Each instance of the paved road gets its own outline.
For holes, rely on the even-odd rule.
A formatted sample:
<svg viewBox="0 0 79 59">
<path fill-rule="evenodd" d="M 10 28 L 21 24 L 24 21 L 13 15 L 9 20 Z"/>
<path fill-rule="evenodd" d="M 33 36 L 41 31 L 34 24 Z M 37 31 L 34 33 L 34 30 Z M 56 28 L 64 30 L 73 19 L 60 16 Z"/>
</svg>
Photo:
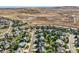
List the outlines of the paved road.
<svg viewBox="0 0 79 59">
<path fill-rule="evenodd" d="M 71 53 L 77 53 L 77 52 L 74 46 L 75 38 L 74 40 L 74 35 L 72 34 L 70 34 L 69 41 L 69 48 L 71 51 Z"/>
<path fill-rule="evenodd" d="M 27 51 L 31 53 L 32 52 L 32 48 L 34 44 L 33 44 L 35 41 L 34 31 L 32 31 L 31 34 L 31 41 L 29 45 L 29 51 Z"/>
</svg>

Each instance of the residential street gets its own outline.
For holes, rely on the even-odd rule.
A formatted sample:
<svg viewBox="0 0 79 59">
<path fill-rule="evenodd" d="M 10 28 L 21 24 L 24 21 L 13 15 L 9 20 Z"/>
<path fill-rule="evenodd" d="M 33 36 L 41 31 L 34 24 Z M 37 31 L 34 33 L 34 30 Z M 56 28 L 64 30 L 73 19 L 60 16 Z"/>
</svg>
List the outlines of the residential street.
<svg viewBox="0 0 79 59">
<path fill-rule="evenodd" d="M 69 48 L 71 52 L 72 53 L 76 53 L 76 50 L 74 45 L 75 39 L 73 34 L 70 34 L 69 41 Z"/>
</svg>

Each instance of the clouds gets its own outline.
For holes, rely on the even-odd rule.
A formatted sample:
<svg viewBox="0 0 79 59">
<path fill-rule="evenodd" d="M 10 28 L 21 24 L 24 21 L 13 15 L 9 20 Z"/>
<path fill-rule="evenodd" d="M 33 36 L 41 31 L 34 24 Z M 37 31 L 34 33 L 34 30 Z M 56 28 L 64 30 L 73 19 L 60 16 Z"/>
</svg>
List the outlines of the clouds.
<svg viewBox="0 0 79 59">
<path fill-rule="evenodd" d="M 79 6 L 79 0 L 0 0 L 0 6 Z"/>
</svg>

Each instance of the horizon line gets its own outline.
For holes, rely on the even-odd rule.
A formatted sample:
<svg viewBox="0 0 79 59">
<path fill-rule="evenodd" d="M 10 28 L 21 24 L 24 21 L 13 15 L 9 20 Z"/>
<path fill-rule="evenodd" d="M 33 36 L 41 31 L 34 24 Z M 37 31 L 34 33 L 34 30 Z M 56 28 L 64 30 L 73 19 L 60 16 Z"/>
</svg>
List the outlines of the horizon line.
<svg viewBox="0 0 79 59">
<path fill-rule="evenodd" d="M 47 7 L 79 7 L 79 6 L 0 6 L 0 8 L 31 8 L 35 7 L 40 8 L 45 7 L 49 8 Z"/>
</svg>

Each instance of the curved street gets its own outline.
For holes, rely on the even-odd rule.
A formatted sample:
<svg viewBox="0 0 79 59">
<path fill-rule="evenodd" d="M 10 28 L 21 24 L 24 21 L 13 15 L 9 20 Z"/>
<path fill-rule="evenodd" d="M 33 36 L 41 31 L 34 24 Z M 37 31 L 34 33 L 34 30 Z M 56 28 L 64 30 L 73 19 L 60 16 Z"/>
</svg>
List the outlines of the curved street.
<svg viewBox="0 0 79 59">
<path fill-rule="evenodd" d="M 69 37 L 69 48 L 72 54 L 73 53 L 77 53 L 77 52 L 74 45 L 75 39 L 73 34 L 70 34 Z"/>
</svg>

